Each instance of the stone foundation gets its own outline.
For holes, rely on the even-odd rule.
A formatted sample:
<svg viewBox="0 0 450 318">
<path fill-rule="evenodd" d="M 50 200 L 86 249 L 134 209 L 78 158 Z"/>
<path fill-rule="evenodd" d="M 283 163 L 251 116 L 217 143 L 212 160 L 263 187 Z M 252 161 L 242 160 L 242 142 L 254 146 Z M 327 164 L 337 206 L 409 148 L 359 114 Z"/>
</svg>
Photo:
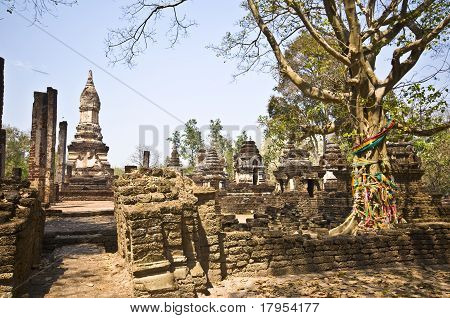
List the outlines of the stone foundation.
<svg viewBox="0 0 450 318">
<path fill-rule="evenodd" d="M 323 195 L 311 199 L 307 193 L 291 192 L 280 195 L 268 195 L 280 206 L 267 205 L 260 211 L 256 211 L 246 220 L 238 220 L 235 214 L 225 213 L 223 191 L 210 188 L 196 187 L 191 180 L 170 169 L 146 169 L 128 173 L 118 179 L 115 186 L 115 212 L 118 230 L 119 253 L 126 261 L 133 278 L 135 297 L 194 297 L 204 292 L 206 287 L 230 276 L 281 275 L 344 269 L 394 266 L 398 263 L 409 264 L 449 264 L 449 246 L 450 224 L 445 222 L 420 223 L 400 225 L 395 229 L 373 233 L 365 233 L 354 236 L 327 237 L 327 225 L 331 224 L 319 210 L 319 206 L 347 199 L 345 195 L 341 197 L 328 196 L 329 202 L 323 201 Z M 336 210 L 348 205 L 346 201 L 335 206 Z M 334 221 L 344 217 L 335 212 Z M 246 192 L 235 191 L 235 197 Z"/>
<path fill-rule="evenodd" d="M 450 223 L 431 223 L 398 228 L 394 230 L 380 232 L 375 234 L 366 234 L 355 236 L 326 237 L 317 239 L 313 239 L 307 235 L 287 235 L 281 231 L 241 231 L 225 232 L 223 250 L 225 255 L 227 275 L 240 276 L 258 276 L 296 274 L 331 270 L 393 266 L 397 263 L 427 265 L 448 264 L 450 256 Z"/>
<path fill-rule="evenodd" d="M 133 278 L 134 297 L 193 297 L 206 289 L 207 278 L 200 262 L 199 232 L 197 199 L 192 190 L 193 184 L 191 180 L 182 177 L 179 173 L 169 169 L 146 169 L 128 173 L 116 180 L 115 185 L 115 213 L 118 230 L 118 250 L 120 255 L 125 258 Z"/>
<path fill-rule="evenodd" d="M 1 199 L 0 206 L 0 297 L 12 297 L 19 294 L 21 285 L 27 280 L 31 272 L 33 266 L 39 265 L 44 231 L 45 214 L 38 199 L 38 192 L 30 189 L 27 182 L 18 183 L 10 180 L 4 180 L 0 182 L 0 195 Z"/>
</svg>

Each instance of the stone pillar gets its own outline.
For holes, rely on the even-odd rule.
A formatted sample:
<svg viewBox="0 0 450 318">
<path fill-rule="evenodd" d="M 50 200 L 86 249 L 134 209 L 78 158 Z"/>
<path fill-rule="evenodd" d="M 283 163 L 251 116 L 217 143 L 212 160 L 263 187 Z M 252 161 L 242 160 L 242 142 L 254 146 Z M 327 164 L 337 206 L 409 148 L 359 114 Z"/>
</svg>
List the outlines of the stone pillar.
<svg viewBox="0 0 450 318">
<path fill-rule="evenodd" d="M 6 148 L 6 131 L 2 129 L 3 104 L 4 102 L 4 59 L 0 57 L 0 179 L 4 177 L 5 175 L 5 168 Z"/>
<path fill-rule="evenodd" d="M 5 177 L 6 157 L 6 130 L 4 129 L 0 129 L 0 179 L 4 178 Z"/>
<path fill-rule="evenodd" d="M 144 151 L 143 154 L 143 168 L 149 168 L 150 164 L 150 151 Z"/>
<path fill-rule="evenodd" d="M 44 198 L 45 186 L 45 174 L 46 154 L 45 150 L 47 141 L 46 135 L 47 119 L 45 115 L 47 112 L 47 93 L 34 92 L 34 100 L 32 112 L 31 142 L 29 160 L 29 180 L 32 187 L 38 189 L 38 197 L 42 202 Z"/>
<path fill-rule="evenodd" d="M 54 201 L 55 191 L 54 183 L 55 175 L 55 155 L 56 133 L 57 105 L 57 91 L 49 87 L 47 93 L 37 92 L 34 93 L 34 100 L 32 116 L 31 144 L 30 148 L 29 167 L 29 179 L 32 187 L 37 188 L 39 195 L 39 199 L 44 203 L 50 203 Z"/>
<path fill-rule="evenodd" d="M 56 130 L 57 120 L 57 90 L 56 90 L 48 86 L 47 91 L 48 109 L 47 118 L 47 147 L 46 151 L 47 155 L 47 159 L 45 169 L 45 195 L 44 202 L 49 203 L 54 202 L 55 198 L 55 163 Z"/>
<path fill-rule="evenodd" d="M 66 165 L 66 160 L 67 138 L 67 125 L 68 127 L 67 121 L 63 121 L 59 123 L 58 147 L 57 153 L 58 163 L 56 174 L 56 181 L 59 185 L 59 189 L 62 190 L 63 185 L 65 181 Z"/>
<path fill-rule="evenodd" d="M 72 167 L 71 165 L 67 165 L 66 170 L 67 168 L 67 175 L 66 175 L 68 179 L 72 177 L 72 171 L 73 173 Z"/>
<path fill-rule="evenodd" d="M 2 128 L 2 120 L 3 112 L 4 94 L 4 60 L 1 56 L 0 58 L 0 128 Z"/>
</svg>

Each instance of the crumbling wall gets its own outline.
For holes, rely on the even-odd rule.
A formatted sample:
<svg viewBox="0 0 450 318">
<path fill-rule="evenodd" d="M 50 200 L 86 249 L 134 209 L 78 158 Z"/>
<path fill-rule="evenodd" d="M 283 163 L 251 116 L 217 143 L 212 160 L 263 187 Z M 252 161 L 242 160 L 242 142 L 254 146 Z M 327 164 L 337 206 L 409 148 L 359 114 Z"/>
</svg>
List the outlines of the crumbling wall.
<svg viewBox="0 0 450 318">
<path fill-rule="evenodd" d="M 320 227 L 329 229 L 341 224 L 350 213 L 352 206 L 352 198 L 350 193 L 339 191 L 315 191 L 312 196 L 307 191 L 292 191 L 280 193 L 273 193 L 273 187 L 262 185 L 255 186 L 242 184 L 228 186 L 225 190 L 219 191 L 217 195 L 217 204 L 220 208 L 221 214 L 226 215 L 246 215 L 279 213 L 280 210 L 295 210 L 298 215 L 298 219 L 303 225 L 303 229 Z"/>
<path fill-rule="evenodd" d="M 309 235 L 293 234 L 289 235 L 281 231 L 263 230 L 260 223 L 257 228 L 250 227 L 250 230 L 224 232 L 223 243 L 223 250 L 225 254 L 227 275 L 240 276 L 258 276 L 294 274 L 344 269 L 394 266 L 399 263 L 429 265 L 448 264 L 450 255 L 449 245 L 450 231 L 450 225 L 442 223 L 434 224 L 418 224 L 413 227 L 405 227 L 373 234 L 364 234 L 356 236 L 320 237 L 313 239 Z"/>
<path fill-rule="evenodd" d="M 352 210 L 353 203 L 352 192 L 332 191 L 321 191 L 319 198 L 318 211 L 328 225 L 330 229 L 342 224 L 345 220 L 350 214 Z"/>
<path fill-rule="evenodd" d="M 20 293 L 21 284 L 25 282 L 31 272 L 32 267 L 39 264 L 44 232 L 45 213 L 41 206 L 36 190 L 29 189 L 29 182 L 18 182 L 10 180 L 2 180 L 0 183 L 0 297 L 12 297 Z"/>
<path fill-rule="evenodd" d="M 118 230 L 119 254 L 127 260 L 128 268 L 133 277 L 134 292 L 136 297 L 194 297 L 199 292 L 205 290 L 207 281 L 205 273 L 200 263 L 197 199 L 193 192 L 193 184 L 191 180 L 183 177 L 172 169 L 143 169 L 125 174 L 115 182 L 115 212 Z"/>
<path fill-rule="evenodd" d="M 276 196 L 279 206 L 266 206 L 265 212 L 256 212 L 243 223 L 238 221 L 235 214 L 222 214 L 223 192 L 210 188 L 196 187 L 191 180 L 170 169 L 143 169 L 125 174 L 115 182 L 115 200 L 120 254 L 127 260 L 128 267 L 133 276 L 135 296 L 144 297 L 192 297 L 204 292 L 206 287 L 230 276 L 279 275 L 356 268 L 394 266 L 398 263 L 415 264 L 449 264 L 449 224 L 444 222 L 405 224 L 394 229 L 351 236 L 328 237 L 328 221 L 319 211 L 318 207 L 325 204 L 322 195 L 312 198 L 306 193 L 292 192 Z M 330 195 L 332 202 L 347 198 L 343 196 L 335 198 Z"/>
</svg>

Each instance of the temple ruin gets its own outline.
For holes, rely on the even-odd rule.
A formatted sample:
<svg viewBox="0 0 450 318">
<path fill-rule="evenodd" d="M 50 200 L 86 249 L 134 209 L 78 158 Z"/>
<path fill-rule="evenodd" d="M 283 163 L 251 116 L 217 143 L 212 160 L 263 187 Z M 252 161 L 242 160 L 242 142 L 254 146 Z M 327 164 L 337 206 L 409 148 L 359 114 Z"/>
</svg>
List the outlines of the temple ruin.
<svg viewBox="0 0 450 318">
<path fill-rule="evenodd" d="M 104 144 L 99 121 L 100 104 L 100 99 L 94 84 L 93 79 L 92 71 L 89 71 L 87 82 L 81 94 L 80 101 L 80 121 L 76 128 L 76 133 L 73 141 L 68 147 L 67 176 L 61 192 L 61 197 L 65 200 L 111 200 L 113 195 L 112 188 L 113 170 L 110 165 L 107 158 L 109 147 Z"/>
<path fill-rule="evenodd" d="M 235 155 L 235 179 L 237 183 L 244 183 L 256 185 L 260 184 L 265 182 L 265 169 L 262 158 L 256 145 L 254 141 L 250 140 L 246 140 L 243 144 L 238 154 Z"/>
<path fill-rule="evenodd" d="M 0 297 L 41 296 L 65 273 L 57 266 L 36 270 L 39 266 L 64 256 L 65 249 L 70 261 L 88 262 L 91 257 L 106 254 L 108 259 L 116 257 L 118 263 L 103 270 L 106 275 L 123 275 L 130 290 L 118 296 L 153 297 L 200 297 L 208 294 L 210 289 L 225 280 L 237 277 L 265 277 L 360 269 L 388 268 L 403 265 L 411 266 L 448 265 L 450 229 L 448 207 L 426 192 L 421 181 L 424 172 L 415 149 L 410 142 L 403 141 L 387 143 L 392 172 L 397 184 L 397 205 L 403 219 L 393 228 L 362 231 L 355 236 L 345 235 L 330 237 L 329 230 L 342 223 L 352 211 L 352 169 L 333 136 L 326 140 L 324 152 L 317 165 L 311 162 L 309 152 L 294 141 L 292 137 L 287 140 L 273 175 L 275 182 L 271 181 L 256 143 L 250 140 L 245 141 L 234 157 L 234 177 L 227 174 L 224 160 L 213 145 L 199 151 L 196 166 L 188 173 L 182 165 L 178 151 L 174 146 L 165 167 L 150 166 L 150 152 L 144 150 L 140 166 L 125 166 L 123 175 L 115 177 L 107 158 L 109 148 L 104 144 L 99 123 L 100 101 L 91 72 L 80 98 L 80 119 L 73 142 L 67 147 L 67 121 L 60 122 L 57 139 L 57 91 L 49 86 L 46 92 L 34 92 L 28 181 L 22 180 L 22 170 L 14 168 L 10 179 L 4 178 L 5 139 L 0 135 L 0 230 Z M 3 62 L 0 58 L 0 114 L 3 113 Z M 28 282 L 35 274 L 44 287 Z M 59 293 L 74 287 L 62 285 Z M 56 271 L 46 276 L 45 271 Z"/>
</svg>

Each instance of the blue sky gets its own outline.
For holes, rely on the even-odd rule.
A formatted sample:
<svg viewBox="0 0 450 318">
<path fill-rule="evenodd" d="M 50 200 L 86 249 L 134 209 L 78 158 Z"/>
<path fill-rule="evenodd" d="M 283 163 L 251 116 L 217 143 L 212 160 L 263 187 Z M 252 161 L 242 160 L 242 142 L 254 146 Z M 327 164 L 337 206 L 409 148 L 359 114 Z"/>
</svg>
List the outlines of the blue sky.
<svg viewBox="0 0 450 318">
<path fill-rule="evenodd" d="M 207 125 L 210 119 L 220 118 L 225 125 L 236 125 L 241 129 L 248 125 L 255 125 L 258 115 L 263 114 L 275 82 L 271 75 L 252 72 L 234 81 L 232 76 L 236 71 L 235 62 L 218 58 L 212 50 L 205 48 L 209 44 L 219 44 L 224 34 L 234 28 L 234 24 L 244 13 L 239 4 L 241 0 L 213 1 L 194 1 L 186 10 L 199 25 L 173 49 L 168 49 L 168 42 L 163 39 L 137 59 L 137 65 L 132 70 L 123 65 L 110 66 L 106 57 L 104 40 L 109 29 L 121 23 L 120 7 L 125 1 L 98 0 L 94 1 L 79 1 L 78 5 L 71 8 L 59 7 L 54 16 L 47 15 L 40 24 L 49 32 L 75 49 L 184 121 L 195 117 L 201 125 Z M 4 123 L 26 130 L 30 129 L 33 91 L 45 91 L 47 86 L 58 89 L 58 121 L 67 120 L 69 124 L 68 142 L 72 140 L 79 117 L 79 96 L 86 82 L 88 70 L 93 69 L 95 83 L 102 103 L 100 118 L 105 143 L 110 147 L 109 159 L 113 166 L 124 166 L 139 141 L 139 125 L 153 125 L 159 131 L 158 135 L 146 134 L 146 140 L 158 140 L 157 150 L 164 152 L 164 126 L 171 131 L 180 125 L 177 120 L 169 116 L 106 74 L 18 16 L 2 13 L 0 23 L 0 56 L 5 57 L 5 100 Z M 49 74 L 34 72 L 32 68 Z M 218 16 L 210 12 L 222 12 Z"/>
<path fill-rule="evenodd" d="M 61 6 L 51 15 L 44 16 L 40 26 L 91 60 L 183 121 L 196 118 L 201 126 L 207 126 L 210 119 L 221 118 L 223 125 L 233 125 L 235 136 L 242 130 L 252 130 L 256 123 L 258 116 L 265 113 L 267 101 L 272 93 L 275 81 L 270 74 L 251 72 L 233 81 L 232 75 L 236 73 L 236 61 L 226 61 L 217 57 L 213 51 L 205 47 L 210 44 L 219 44 L 225 32 L 235 30 L 235 24 L 245 13 L 240 6 L 241 0 L 192 0 L 184 11 L 199 24 L 174 48 L 169 50 L 163 23 L 159 43 L 154 45 L 136 60 L 137 64 L 132 70 L 123 65 L 110 66 L 105 55 L 105 39 L 109 30 L 122 24 L 120 6 L 130 1 L 106 0 L 80 0 L 78 5 L 70 8 Z M 68 143 L 72 140 L 79 117 L 79 96 L 86 82 L 88 70 L 93 69 L 95 82 L 102 104 L 100 119 L 105 142 L 110 148 L 109 160 L 113 166 L 124 166 L 139 143 L 139 127 L 150 126 L 155 128 L 146 134 L 146 143 L 155 147 L 161 153 L 160 158 L 170 151 L 164 138 L 180 126 L 180 122 L 162 111 L 100 69 L 18 16 L 5 13 L 5 8 L 0 5 L 0 56 L 6 58 L 4 123 L 30 130 L 33 91 L 45 91 L 47 86 L 58 89 L 58 121 L 67 120 L 69 124 Z M 377 62 L 377 74 L 383 77 L 387 74 L 392 48 L 387 48 Z M 426 57 L 421 59 L 414 70 L 420 74 L 427 73 L 423 66 L 443 63 Z M 449 83 L 447 78 L 440 85 Z"/>
</svg>

